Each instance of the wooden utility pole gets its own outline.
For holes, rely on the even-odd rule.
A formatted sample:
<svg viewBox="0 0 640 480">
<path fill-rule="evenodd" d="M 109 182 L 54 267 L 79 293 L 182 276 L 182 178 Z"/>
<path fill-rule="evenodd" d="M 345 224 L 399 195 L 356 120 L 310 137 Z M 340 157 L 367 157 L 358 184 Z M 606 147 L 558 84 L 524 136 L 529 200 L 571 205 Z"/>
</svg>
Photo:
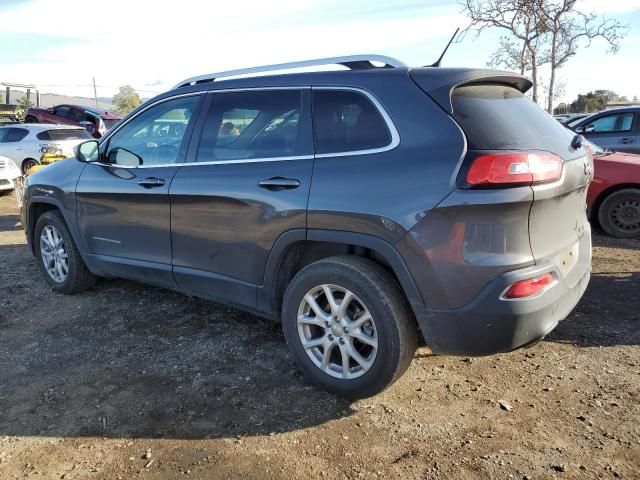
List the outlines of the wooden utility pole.
<svg viewBox="0 0 640 480">
<path fill-rule="evenodd" d="M 96 88 L 95 77 L 93 77 L 93 83 L 94 95 L 95 103 L 96 107 L 98 107 L 98 103 L 97 92 Z"/>
</svg>

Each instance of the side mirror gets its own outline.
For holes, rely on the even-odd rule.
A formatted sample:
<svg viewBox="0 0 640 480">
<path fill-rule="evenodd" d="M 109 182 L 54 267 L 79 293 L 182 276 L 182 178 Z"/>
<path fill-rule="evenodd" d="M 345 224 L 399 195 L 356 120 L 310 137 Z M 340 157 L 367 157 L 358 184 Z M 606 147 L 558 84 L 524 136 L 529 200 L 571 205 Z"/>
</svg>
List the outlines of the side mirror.
<svg viewBox="0 0 640 480">
<path fill-rule="evenodd" d="M 87 132 L 91 135 L 94 135 L 97 130 L 95 125 L 92 122 L 88 121 L 81 121 L 83 122 L 79 122 L 81 126 L 85 128 Z"/>
<path fill-rule="evenodd" d="M 76 158 L 80 161 L 88 163 L 95 162 L 99 161 L 99 146 L 98 141 L 94 140 L 90 140 L 80 144 L 75 147 L 74 151 Z"/>
<path fill-rule="evenodd" d="M 584 127 L 584 133 L 594 133 L 596 129 L 594 125 L 590 124 Z"/>
</svg>

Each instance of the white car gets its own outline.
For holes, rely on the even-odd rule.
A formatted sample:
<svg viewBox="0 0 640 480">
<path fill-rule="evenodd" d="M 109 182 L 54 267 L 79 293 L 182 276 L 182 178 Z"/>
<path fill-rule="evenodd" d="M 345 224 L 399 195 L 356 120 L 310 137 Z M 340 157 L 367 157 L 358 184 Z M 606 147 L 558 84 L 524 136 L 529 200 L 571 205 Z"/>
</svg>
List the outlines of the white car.
<svg viewBox="0 0 640 480">
<path fill-rule="evenodd" d="M 93 138 L 83 127 L 49 124 L 13 124 L 0 127 L 0 156 L 11 159 L 20 172 L 24 173 L 33 166 L 38 164 L 43 152 L 60 152 L 65 155 L 73 156 L 73 147 L 82 142 Z"/>
<path fill-rule="evenodd" d="M 7 190 L 10 190 L 14 188 L 14 180 L 19 177 L 20 177 L 22 173 L 13 161 L 6 157 L 0 156 L 0 192 Z"/>
</svg>

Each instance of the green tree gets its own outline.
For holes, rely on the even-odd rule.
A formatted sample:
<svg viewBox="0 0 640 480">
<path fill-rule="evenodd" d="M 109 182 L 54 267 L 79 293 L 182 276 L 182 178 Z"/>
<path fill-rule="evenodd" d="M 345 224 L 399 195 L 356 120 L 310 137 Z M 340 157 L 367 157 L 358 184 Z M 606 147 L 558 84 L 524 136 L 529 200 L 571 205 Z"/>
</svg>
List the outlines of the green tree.
<svg viewBox="0 0 640 480">
<path fill-rule="evenodd" d="M 116 107 L 115 112 L 121 115 L 125 115 L 141 104 L 141 99 L 134 89 L 129 85 L 124 85 L 119 88 L 119 93 L 114 96 L 112 100 Z"/>
<path fill-rule="evenodd" d="M 17 105 L 18 104 L 25 108 L 25 109 L 29 107 L 34 106 L 34 103 L 30 100 L 28 100 L 26 96 L 22 95 L 24 96 L 20 97 L 17 101 Z"/>
<path fill-rule="evenodd" d="M 586 94 L 579 94 L 576 100 L 573 101 L 569 106 L 569 111 L 573 113 L 584 113 L 597 112 L 606 108 L 609 102 L 616 100 L 626 100 L 626 97 L 617 95 L 619 94 L 610 90 L 594 90 L 596 91 L 591 91 Z"/>
</svg>

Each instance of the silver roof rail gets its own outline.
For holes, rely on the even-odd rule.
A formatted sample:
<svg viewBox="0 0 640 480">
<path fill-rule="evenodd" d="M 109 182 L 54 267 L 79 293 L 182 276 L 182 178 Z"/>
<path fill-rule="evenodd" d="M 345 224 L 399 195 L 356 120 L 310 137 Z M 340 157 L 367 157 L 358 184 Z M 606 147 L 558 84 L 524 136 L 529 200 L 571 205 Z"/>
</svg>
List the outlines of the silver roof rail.
<svg viewBox="0 0 640 480">
<path fill-rule="evenodd" d="M 372 55 L 355 55 L 338 57 L 334 57 L 270 65 L 239 69 L 207 74 L 189 78 L 180 82 L 171 89 L 174 89 L 200 83 L 212 82 L 217 79 L 258 73 L 307 67 L 331 65 L 343 65 L 353 70 L 360 69 L 383 68 L 399 68 L 408 67 L 404 63 L 394 58 L 382 55 L 370 54 Z M 382 67 L 376 67 L 373 62 L 383 63 Z"/>
</svg>

